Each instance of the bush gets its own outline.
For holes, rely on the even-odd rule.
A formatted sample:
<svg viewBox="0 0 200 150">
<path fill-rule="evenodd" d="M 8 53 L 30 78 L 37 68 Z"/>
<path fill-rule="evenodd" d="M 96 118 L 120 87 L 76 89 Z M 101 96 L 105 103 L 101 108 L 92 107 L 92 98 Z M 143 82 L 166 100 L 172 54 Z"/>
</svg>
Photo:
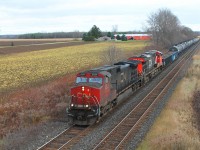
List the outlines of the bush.
<svg viewBox="0 0 200 150">
<path fill-rule="evenodd" d="M 117 40 L 121 40 L 121 38 L 118 34 L 116 37 Z"/>
<path fill-rule="evenodd" d="M 95 41 L 95 37 L 93 36 L 86 36 L 81 40 L 88 41 Z"/>
<path fill-rule="evenodd" d="M 112 33 L 110 32 L 108 32 L 107 35 L 107 37 L 112 37 Z"/>
<path fill-rule="evenodd" d="M 111 38 L 111 39 L 115 39 L 114 35 L 112 33 Z"/>
<path fill-rule="evenodd" d="M 122 41 L 127 41 L 127 39 L 125 35 L 123 34 L 121 38 Z"/>
</svg>

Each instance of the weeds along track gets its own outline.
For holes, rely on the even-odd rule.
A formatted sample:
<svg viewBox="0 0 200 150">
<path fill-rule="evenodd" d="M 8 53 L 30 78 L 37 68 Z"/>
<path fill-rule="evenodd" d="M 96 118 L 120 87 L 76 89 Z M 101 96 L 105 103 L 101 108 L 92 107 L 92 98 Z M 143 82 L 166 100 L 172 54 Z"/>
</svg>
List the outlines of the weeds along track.
<svg viewBox="0 0 200 150">
<path fill-rule="evenodd" d="M 190 61 L 192 57 L 195 52 L 196 47 L 195 46 L 192 50 L 188 51 L 188 53 L 181 58 L 178 63 L 157 85 L 154 89 L 152 89 L 150 93 L 138 104 L 137 105 L 125 118 L 113 129 L 94 147 L 95 150 L 98 149 L 104 150 L 105 149 L 125 149 L 126 146 L 131 138 L 138 132 L 142 125 L 148 118 L 151 113 L 154 109 L 156 105 L 157 105 L 167 92 L 169 87 L 170 88 L 172 84 L 173 86 L 173 82 L 183 67 Z"/>
</svg>

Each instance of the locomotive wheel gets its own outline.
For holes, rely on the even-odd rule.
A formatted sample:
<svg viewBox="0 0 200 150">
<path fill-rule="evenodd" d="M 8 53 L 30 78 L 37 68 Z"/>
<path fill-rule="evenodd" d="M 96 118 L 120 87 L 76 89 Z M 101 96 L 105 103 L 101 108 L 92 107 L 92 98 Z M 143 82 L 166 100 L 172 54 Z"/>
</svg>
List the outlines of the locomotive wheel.
<svg viewBox="0 0 200 150">
<path fill-rule="evenodd" d="M 117 105 L 117 99 L 115 99 L 111 102 L 113 103 L 113 107 Z"/>
<path fill-rule="evenodd" d="M 105 113 L 105 107 L 101 107 L 101 111 L 100 116 L 101 118 Z"/>
<path fill-rule="evenodd" d="M 109 106 L 108 110 L 112 109 L 113 105 L 111 101 L 109 104 Z"/>
</svg>

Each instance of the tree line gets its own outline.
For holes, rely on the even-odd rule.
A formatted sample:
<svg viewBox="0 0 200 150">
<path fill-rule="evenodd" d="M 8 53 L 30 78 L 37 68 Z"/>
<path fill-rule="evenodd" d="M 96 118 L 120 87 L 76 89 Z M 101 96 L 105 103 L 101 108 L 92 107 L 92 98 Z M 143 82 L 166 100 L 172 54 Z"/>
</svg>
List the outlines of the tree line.
<svg viewBox="0 0 200 150">
<path fill-rule="evenodd" d="M 61 32 L 45 33 L 30 33 L 18 35 L 18 37 L 16 38 L 23 39 L 38 39 L 53 38 L 82 38 L 82 37 L 85 32 L 80 32 L 77 30 L 78 31 L 68 32 Z"/>
<path fill-rule="evenodd" d="M 90 30 L 89 32 L 81 32 L 77 30 L 78 31 L 68 32 L 62 32 L 44 33 L 30 33 L 18 35 L 14 35 L 10 36 L 11 35 L 6 35 L 2 36 L 2 38 L 11 38 L 28 39 L 38 39 L 55 38 L 74 38 L 74 39 L 78 38 L 82 38 L 84 39 L 85 37 L 91 39 L 91 41 L 94 41 L 96 37 L 97 38 L 98 38 L 102 36 L 107 36 L 113 38 L 114 38 L 114 32 L 110 32 L 110 31 L 107 32 L 101 31 L 95 24 Z M 139 33 L 141 32 L 128 31 L 126 32 L 115 32 L 116 34 L 120 34 L 133 33 Z M 97 27 L 99 30 L 98 29 L 96 34 L 96 31 Z M 141 33 L 143 33 L 142 31 Z M 1 38 L 1 35 L 0 37 Z"/>
<path fill-rule="evenodd" d="M 155 46 L 158 46 L 164 48 L 168 48 L 177 43 L 185 41 L 193 38 L 197 36 L 197 34 L 187 27 L 182 25 L 181 24 L 177 16 L 174 15 L 170 10 L 165 8 L 166 9 L 160 9 L 156 12 L 153 13 L 148 17 L 146 30 L 151 34 L 152 34 L 152 41 Z"/>
</svg>

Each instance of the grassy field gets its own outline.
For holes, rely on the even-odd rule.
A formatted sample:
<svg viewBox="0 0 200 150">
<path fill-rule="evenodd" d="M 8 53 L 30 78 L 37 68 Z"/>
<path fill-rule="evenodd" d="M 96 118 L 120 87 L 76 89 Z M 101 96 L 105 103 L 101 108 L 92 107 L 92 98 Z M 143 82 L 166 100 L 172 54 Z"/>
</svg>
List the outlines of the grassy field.
<svg viewBox="0 0 200 150">
<path fill-rule="evenodd" d="M 193 93 L 196 91 L 200 90 L 200 54 L 193 56 L 193 63 L 189 69 L 186 75 L 179 84 L 170 99 L 165 108 L 161 113 L 154 124 L 151 129 L 137 149 L 138 150 L 148 150 L 163 149 L 167 150 L 176 149 L 184 150 L 189 149 L 199 149 L 200 142 L 199 133 L 195 125 L 196 120 L 195 120 L 193 108 L 192 109 Z"/>
<path fill-rule="evenodd" d="M 70 47 L 66 47 L 54 49 L 39 51 L 6 55 L 0 55 L 0 74 L 1 72 L 0 81 L 0 92 L 5 92 L 11 90 L 9 89 L 14 89 L 28 85 L 36 84 L 40 82 L 49 80 L 61 76 L 72 73 L 75 73 L 90 66 L 96 66 L 100 65 L 103 61 L 99 57 L 104 50 L 113 43 L 107 42 L 103 42 L 99 43 L 89 44 Z M 117 47 L 122 49 L 126 53 L 132 53 L 140 51 L 145 45 L 144 41 L 134 41 L 130 42 L 119 42 L 115 43 Z"/>
</svg>

